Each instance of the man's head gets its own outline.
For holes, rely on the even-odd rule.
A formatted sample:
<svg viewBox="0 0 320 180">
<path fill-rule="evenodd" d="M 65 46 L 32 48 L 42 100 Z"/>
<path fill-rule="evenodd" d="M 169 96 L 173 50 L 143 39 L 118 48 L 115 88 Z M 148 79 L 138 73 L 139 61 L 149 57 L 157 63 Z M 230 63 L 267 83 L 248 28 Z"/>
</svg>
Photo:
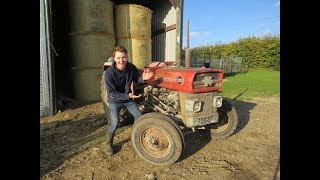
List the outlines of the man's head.
<svg viewBox="0 0 320 180">
<path fill-rule="evenodd" d="M 124 70 L 126 66 L 128 58 L 127 53 L 127 51 L 125 47 L 118 45 L 120 46 L 116 46 L 113 54 L 114 60 L 116 64 L 116 67 L 120 70 Z"/>
</svg>

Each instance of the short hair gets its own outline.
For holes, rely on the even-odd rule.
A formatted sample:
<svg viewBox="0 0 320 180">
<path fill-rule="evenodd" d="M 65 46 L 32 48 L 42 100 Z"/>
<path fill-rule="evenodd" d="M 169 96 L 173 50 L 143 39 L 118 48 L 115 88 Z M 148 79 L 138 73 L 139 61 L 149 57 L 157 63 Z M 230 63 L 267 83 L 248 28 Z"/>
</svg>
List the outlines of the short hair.
<svg viewBox="0 0 320 180">
<path fill-rule="evenodd" d="M 127 56 L 127 52 L 126 48 L 120 45 L 119 45 L 117 46 L 116 46 L 114 51 L 113 54 L 113 58 L 115 55 L 116 51 L 122 52 L 126 54 Z"/>
</svg>

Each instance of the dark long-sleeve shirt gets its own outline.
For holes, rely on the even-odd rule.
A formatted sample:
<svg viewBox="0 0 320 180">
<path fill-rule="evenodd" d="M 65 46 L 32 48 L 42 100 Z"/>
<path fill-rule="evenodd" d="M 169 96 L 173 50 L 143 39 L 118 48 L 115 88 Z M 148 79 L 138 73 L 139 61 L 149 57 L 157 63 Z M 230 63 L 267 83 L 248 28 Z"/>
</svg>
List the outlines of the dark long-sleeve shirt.
<svg viewBox="0 0 320 180">
<path fill-rule="evenodd" d="M 140 84 L 144 82 L 141 75 L 136 67 L 136 66 L 129 62 L 127 62 L 127 64 L 124 70 L 122 71 L 116 68 L 116 65 L 114 61 L 112 65 L 112 66 L 108 68 L 104 74 L 104 76 L 106 83 L 106 88 L 108 92 L 108 101 L 106 102 L 113 103 L 122 102 L 126 102 L 130 101 L 129 94 L 131 91 L 130 87 L 132 82 L 136 82 L 136 83 Z"/>
</svg>

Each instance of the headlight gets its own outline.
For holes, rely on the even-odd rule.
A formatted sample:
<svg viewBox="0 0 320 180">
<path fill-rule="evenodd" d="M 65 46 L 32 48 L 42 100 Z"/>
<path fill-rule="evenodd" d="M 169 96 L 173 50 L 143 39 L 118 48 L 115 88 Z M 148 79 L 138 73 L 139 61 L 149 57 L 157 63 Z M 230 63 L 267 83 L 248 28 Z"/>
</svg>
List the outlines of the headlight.
<svg viewBox="0 0 320 180">
<path fill-rule="evenodd" d="M 193 108 L 194 113 L 195 112 L 199 112 L 201 109 L 201 105 L 202 105 L 201 101 L 196 101 L 195 103 L 194 101 Z"/>
<path fill-rule="evenodd" d="M 186 111 L 191 112 L 200 112 L 202 110 L 203 102 L 195 99 L 191 99 L 193 100 L 186 100 L 186 104 L 185 105 Z"/>
<path fill-rule="evenodd" d="M 223 98 L 220 96 L 214 96 L 213 101 L 213 106 L 216 107 L 221 107 L 222 106 L 222 102 Z"/>
</svg>

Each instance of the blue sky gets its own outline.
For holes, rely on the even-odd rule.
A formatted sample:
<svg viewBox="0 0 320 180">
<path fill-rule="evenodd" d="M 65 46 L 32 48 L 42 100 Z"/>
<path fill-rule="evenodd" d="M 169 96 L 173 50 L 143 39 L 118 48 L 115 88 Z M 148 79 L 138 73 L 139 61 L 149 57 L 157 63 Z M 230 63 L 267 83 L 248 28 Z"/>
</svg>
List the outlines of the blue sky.
<svg viewBox="0 0 320 180">
<path fill-rule="evenodd" d="M 189 18 L 190 49 L 191 48 L 203 45 L 212 45 L 218 43 L 223 43 L 236 42 L 240 37 L 257 36 L 262 36 L 266 34 L 280 34 L 280 0 L 184 0 L 183 29 L 183 48 L 186 48 L 186 23 Z"/>
</svg>

